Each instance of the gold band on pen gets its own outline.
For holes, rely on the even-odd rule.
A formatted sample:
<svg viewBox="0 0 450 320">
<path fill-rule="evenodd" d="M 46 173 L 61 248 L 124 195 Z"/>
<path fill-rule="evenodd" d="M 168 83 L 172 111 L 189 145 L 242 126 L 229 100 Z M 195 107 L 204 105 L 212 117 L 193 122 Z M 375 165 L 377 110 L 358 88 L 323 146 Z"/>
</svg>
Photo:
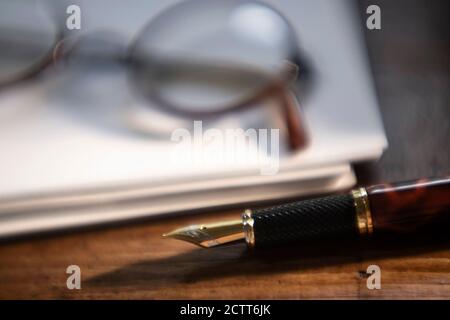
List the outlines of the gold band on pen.
<svg viewBox="0 0 450 320">
<path fill-rule="evenodd" d="M 373 232 L 373 224 L 372 219 L 367 192 L 364 188 L 359 188 L 351 191 L 354 201 L 355 208 L 356 214 L 356 224 L 359 232 L 361 236 L 371 235 Z"/>
<path fill-rule="evenodd" d="M 242 215 L 242 222 L 244 231 L 245 239 L 246 242 L 249 248 L 253 248 L 255 245 L 254 225 L 254 221 L 252 217 L 252 212 L 250 209 L 246 209 Z"/>
</svg>

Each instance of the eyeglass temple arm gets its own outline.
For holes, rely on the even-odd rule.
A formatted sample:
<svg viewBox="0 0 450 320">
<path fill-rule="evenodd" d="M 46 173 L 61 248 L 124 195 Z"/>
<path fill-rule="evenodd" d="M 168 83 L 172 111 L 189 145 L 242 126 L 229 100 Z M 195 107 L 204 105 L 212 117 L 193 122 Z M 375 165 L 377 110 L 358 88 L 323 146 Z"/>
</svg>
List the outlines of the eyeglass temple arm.
<svg viewBox="0 0 450 320">
<path fill-rule="evenodd" d="M 291 92 L 285 87 L 280 87 L 278 93 L 280 99 L 282 104 L 282 112 L 285 119 L 286 126 L 288 134 L 289 147 L 293 150 L 298 150 L 304 148 L 308 143 L 308 135 L 304 123 L 302 119 L 304 119 L 300 106 L 298 102 Z"/>
</svg>

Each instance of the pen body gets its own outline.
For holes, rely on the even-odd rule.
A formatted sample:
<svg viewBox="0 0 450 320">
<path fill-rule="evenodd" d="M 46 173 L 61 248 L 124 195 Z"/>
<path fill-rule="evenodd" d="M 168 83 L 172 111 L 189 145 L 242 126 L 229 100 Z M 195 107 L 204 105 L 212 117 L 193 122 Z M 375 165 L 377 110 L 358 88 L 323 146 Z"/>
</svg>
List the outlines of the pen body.
<svg viewBox="0 0 450 320">
<path fill-rule="evenodd" d="M 252 211 L 253 226 L 250 246 L 261 247 L 276 245 L 281 243 L 298 242 L 306 243 L 333 239 L 367 236 L 374 234 L 413 232 L 425 226 L 445 223 L 448 227 L 450 212 L 450 177 L 439 179 L 423 179 L 409 182 L 377 185 L 353 190 L 350 194 L 336 195 L 291 203 L 270 208 L 256 210 Z"/>
</svg>

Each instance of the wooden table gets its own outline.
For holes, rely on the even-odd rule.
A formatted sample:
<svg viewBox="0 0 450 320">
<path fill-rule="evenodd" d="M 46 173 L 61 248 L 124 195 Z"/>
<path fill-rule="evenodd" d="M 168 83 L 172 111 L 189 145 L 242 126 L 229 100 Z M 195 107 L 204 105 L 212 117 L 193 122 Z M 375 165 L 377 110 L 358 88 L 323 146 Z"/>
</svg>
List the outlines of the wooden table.
<svg viewBox="0 0 450 320">
<path fill-rule="evenodd" d="M 295 252 L 284 250 L 259 254 L 248 254 L 243 246 L 224 247 L 211 250 L 200 249 L 179 241 L 161 239 L 162 233 L 184 224 L 236 217 L 240 210 L 233 211 L 151 219 L 137 223 L 0 243 L 0 298 L 103 298 L 159 298 L 270 299 L 335 298 L 450 298 L 450 242 L 448 236 L 423 236 L 403 241 L 396 239 L 375 244 L 350 243 L 319 248 L 300 248 Z M 366 31 L 383 118 L 390 146 L 378 163 L 356 165 L 360 184 L 450 174 L 450 136 L 448 6 L 447 2 L 405 1 L 381 2 L 382 14 L 382 31 Z M 68 290 L 66 286 L 66 267 L 74 264 L 81 267 L 81 290 Z M 381 267 L 381 290 L 370 290 L 366 288 L 367 268 L 371 263 Z M 361 7 L 362 14 L 370 1 L 363 1 Z"/>
</svg>

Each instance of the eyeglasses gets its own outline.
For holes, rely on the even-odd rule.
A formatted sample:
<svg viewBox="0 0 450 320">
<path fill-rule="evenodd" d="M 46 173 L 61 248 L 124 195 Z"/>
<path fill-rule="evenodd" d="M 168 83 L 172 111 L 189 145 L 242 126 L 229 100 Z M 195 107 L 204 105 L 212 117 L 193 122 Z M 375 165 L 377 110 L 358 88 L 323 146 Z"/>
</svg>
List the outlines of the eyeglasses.
<svg viewBox="0 0 450 320">
<path fill-rule="evenodd" d="M 0 88 L 34 77 L 56 61 L 75 56 L 94 61 L 98 59 L 108 59 L 125 65 L 131 74 L 130 78 L 140 94 L 154 103 L 161 111 L 188 119 L 211 119 L 256 106 L 265 99 L 276 98 L 286 126 L 289 145 L 292 149 L 299 149 L 305 146 L 307 140 L 300 109 L 290 85 L 296 80 L 307 80 L 309 73 L 298 48 L 295 33 L 287 21 L 279 12 L 265 4 L 255 1 L 227 0 L 192 0 L 179 3 L 164 11 L 145 25 L 125 49 L 120 45 L 107 47 L 100 41 L 88 42 L 83 36 L 73 37 L 59 18 L 67 12 L 63 4 L 47 6 L 48 2 L 29 0 L 3 0 L 0 7 Z"/>
</svg>

